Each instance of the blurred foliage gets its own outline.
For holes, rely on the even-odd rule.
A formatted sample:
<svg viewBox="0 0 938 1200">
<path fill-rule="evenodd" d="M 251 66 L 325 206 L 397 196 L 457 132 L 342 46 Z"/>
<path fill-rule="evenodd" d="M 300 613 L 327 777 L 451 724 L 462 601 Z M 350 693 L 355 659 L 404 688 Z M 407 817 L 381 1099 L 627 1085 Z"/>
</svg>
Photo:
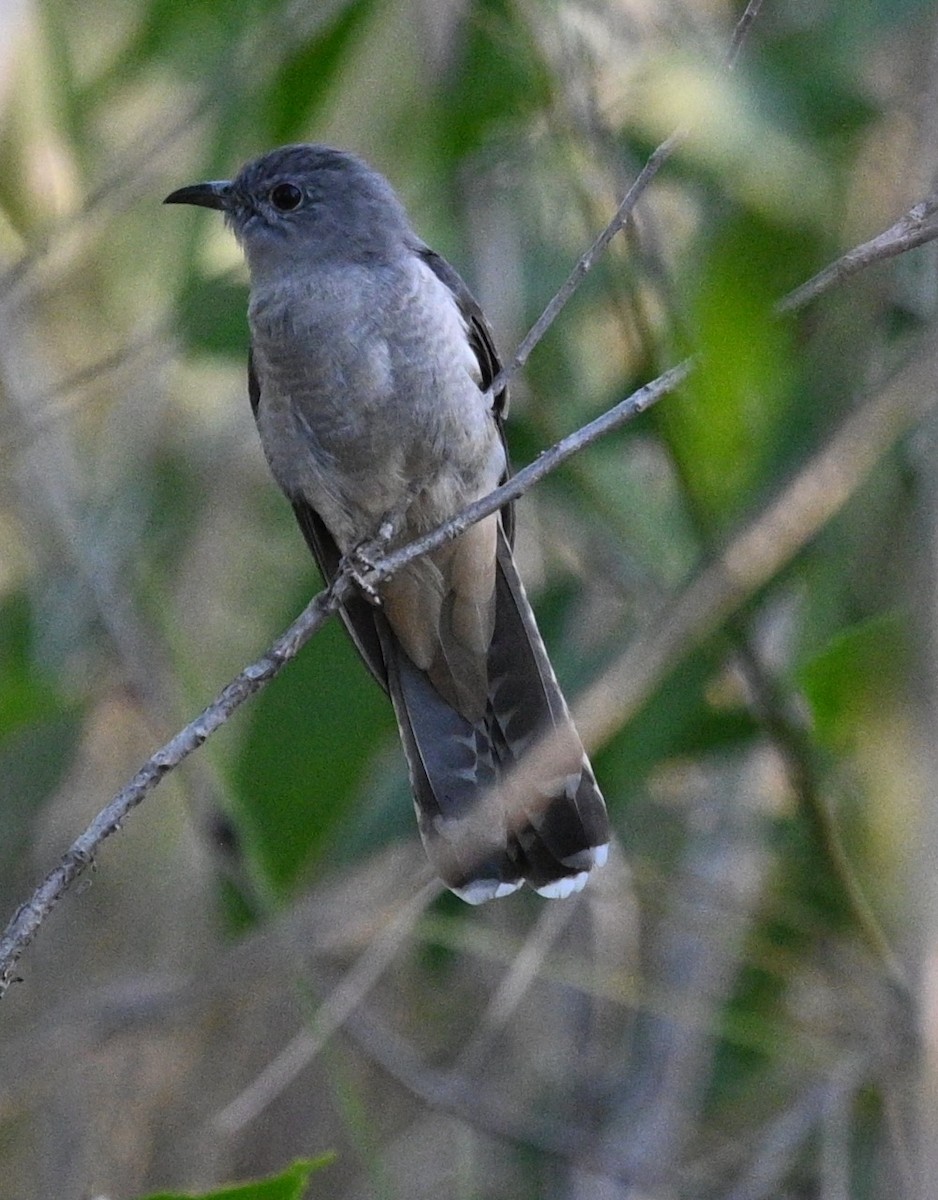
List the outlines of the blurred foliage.
<svg viewBox="0 0 938 1200">
<path fill-rule="evenodd" d="M 579 909 L 522 896 L 474 911 L 447 894 L 405 922 L 423 868 L 392 713 L 336 622 L 134 815 L 28 953 L 0 1017 L 0 1169 L 10 1196 L 126 1195 L 265 1174 L 269 1181 L 206 1195 L 301 1195 L 310 1163 L 273 1178 L 279 1163 L 337 1144 L 329 1195 L 501 1197 L 720 1196 L 905 1196 L 903 1106 L 911 1103 L 912 1005 L 895 960 L 928 954 L 935 918 L 910 881 L 910 861 L 934 874 L 925 729 L 930 728 L 936 434 L 932 417 L 884 451 L 842 508 L 698 636 L 675 620 L 685 590 L 935 336 L 934 247 L 866 272 L 794 316 L 776 317 L 777 300 L 836 256 L 894 221 L 936 178 L 938 6 L 931 0 L 765 3 L 732 77 L 720 65 L 741 5 L 700 0 L 657 6 L 633 0 L 331 0 L 313 5 L 272 0 L 37 0 L 0 9 L 0 895 L 9 913 L 142 760 L 263 649 L 318 586 L 300 535 L 268 476 L 246 401 L 246 282 L 238 251 L 216 215 L 160 208 L 172 188 L 234 172 L 244 160 L 284 140 L 330 140 L 360 151 L 393 179 L 422 234 L 456 263 L 486 307 L 506 356 L 606 221 L 651 149 L 678 124 L 690 130 L 625 231 L 587 277 L 513 385 L 509 446 L 520 464 L 691 352 L 698 366 L 682 390 L 570 462 L 519 504 L 519 556 L 548 646 L 572 702 L 627 653 L 645 674 L 637 699 L 611 711 L 593 758 L 625 856 L 593 880 Z"/>
<path fill-rule="evenodd" d="M 347 832 L 348 814 L 369 800 L 363 791 L 373 750 L 397 732 L 392 712 L 382 692 L 375 686 L 364 686 L 359 662 L 341 626 L 335 621 L 317 638 L 315 643 L 271 689 L 258 705 L 238 757 L 232 782 L 238 799 L 239 823 L 266 882 L 279 894 L 290 893 L 299 875 L 331 849 L 341 863 L 344 857 L 334 843 Z M 410 806 L 400 806 L 396 834 L 405 837 L 410 831 Z"/>
<path fill-rule="evenodd" d="M 849 627 L 832 639 L 824 650 L 800 669 L 800 681 L 811 706 L 815 733 L 821 744 L 836 752 L 848 752 L 857 750 L 855 739 L 862 735 L 866 722 L 875 723 L 879 715 L 883 682 L 898 672 L 904 674 L 908 664 L 907 619 L 897 613 L 889 613 Z"/>
<path fill-rule="evenodd" d="M 32 659 L 29 603 L 25 594 L 9 594 L 0 608 L 0 677 L 4 681 L 0 693 L 0 768 L 5 800 L 0 810 L 0 858 L 5 872 L 10 872 L 28 844 L 32 816 L 57 785 L 73 757 L 80 727 L 78 713 L 59 692 L 54 679 L 35 669 Z"/>
<path fill-rule="evenodd" d="M 523 129 L 549 106 L 552 80 L 539 57 L 536 41 L 522 11 L 509 0 L 479 0 L 466 20 L 461 43 L 456 49 L 456 58 L 440 92 L 436 147 L 444 163 L 456 168 L 498 138 Z"/>
<path fill-rule="evenodd" d="M 807 275 L 819 249 L 802 236 L 745 215 L 727 214 L 710 247 L 700 245 L 687 320 L 702 362 L 686 387 L 684 397 L 657 413 L 667 432 L 669 444 L 682 478 L 705 527 L 722 527 L 744 515 L 740 508 L 760 499 L 803 445 L 792 446 L 789 434 L 805 382 L 797 377 L 797 362 L 791 351 L 792 331 L 774 318 L 772 303 Z M 739 330 L 748 330 L 747 339 L 740 345 Z"/>
<path fill-rule="evenodd" d="M 333 1160 L 333 1155 L 326 1155 L 315 1160 L 297 1161 L 279 1175 L 263 1180 L 201 1193 L 196 1197 L 195 1193 L 161 1192 L 149 1196 L 144 1200 L 301 1200 L 307 1193 L 310 1176 Z"/>
</svg>

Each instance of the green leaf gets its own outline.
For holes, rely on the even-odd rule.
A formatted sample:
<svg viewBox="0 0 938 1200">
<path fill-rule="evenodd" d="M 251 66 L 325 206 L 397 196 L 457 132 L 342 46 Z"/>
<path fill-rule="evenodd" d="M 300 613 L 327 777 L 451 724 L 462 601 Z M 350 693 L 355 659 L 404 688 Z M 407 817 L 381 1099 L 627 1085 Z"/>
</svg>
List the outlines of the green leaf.
<svg viewBox="0 0 938 1200">
<path fill-rule="evenodd" d="M 234 355 L 246 358 L 248 341 L 247 318 L 247 287 L 224 277 L 205 278 L 191 277 L 179 302 L 176 326 L 180 336 L 191 350 L 224 355 Z"/>
<path fill-rule="evenodd" d="M 721 526 L 752 506 L 754 500 L 767 492 L 798 444 L 796 413 L 801 396 L 798 382 L 798 360 L 792 351 L 792 329 L 774 317 L 771 303 L 793 283 L 805 260 L 804 236 L 777 227 L 750 213 L 741 213 L 703 248 L 689 319 L 701 361 L 678 398 L 672 398 L 656 417 L 665 430 L 681 472 L 706 527 Z"/>
<path fill-rule="evenodd" d="M 340 9 L 336 19 L 307 44 L 302 45 L 284 61 L 263 94 L 259 111 L 252 113 L 252 128 L 266 129 L 269 142 L 273 145 L 299 138 L 313 125 L 331 90 L 342 74 L 349 52 L 353 51 L 361 40 L 362 29 L 376 7 L 376 0 L 357 0 Z"/>
<path fill-rule="evenodd" d="M 302 1200 L 312 1174 L 333 1162 L 336 1155 L 330 1152 L 313 1159 L 297 1160 L 281 1174 L 264 1179 L 205 1192 L 194 1193 L 166 1192 L 152 1194 L 139 1200 Z"/>
<path fill-rule="evenodd" d="M 838 634 L 823 651 L 802 667 L 799 673 L 799 681 L 810 704 L 817 738 L 830 749 L 840 752 L 853 748 L 869 722 L 882 717 L 886 698 L 894 695 L 906 670 L 909 648 L 906 628 L 899 614 L 891 613 L 864 621 Z"/>
<path fill-rule="evenodd" d="M 444 157 L 460 160 L 470 155 L 495 135 L 517 126 L 548 105 L 552 89 L 551 78 L 544 66 L 516 5 L 506 0 L 474 0 L 465 17 L 465 39 L 458 65 L 449 73 L 444 101 L 446 114 L 439 127 Z"/>
<path fill-rule="evenodd" d="M 79 714 L 64 702 L 51 682 L 43 677 L 32 662 L 31 649 L 30 605 L 25 595 L 17 594 L 9 598 L 0 608 L 0 777 L 3 781 L 3 803 L 0 807 L 0 862 L 16 853 L 29 832 L 32 815 L 58 782 L 71 759 L 80 729 Z"/>
<path fill-rule="evenodd" d="M 355 805 L 378 751 L 385 745 L 395 727 L 389 701 L 359 661 L 339 620 L 328 624 L 253 705 L 250 728 L 236 765 L 237 819 L 250 854 L 276 894 L 286 894 L 304 871 L 326 851 L 342 823 L 356 820 Z"/>
</svg>

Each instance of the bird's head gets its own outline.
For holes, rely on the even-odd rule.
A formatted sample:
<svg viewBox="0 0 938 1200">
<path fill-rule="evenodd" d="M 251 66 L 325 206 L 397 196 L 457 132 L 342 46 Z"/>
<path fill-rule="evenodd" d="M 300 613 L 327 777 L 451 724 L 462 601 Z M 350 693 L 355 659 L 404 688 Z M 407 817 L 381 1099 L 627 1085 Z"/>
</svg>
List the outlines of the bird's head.
<svg viewBox="0 0 938 1200">
<path fill-rule="evenodd" d="M 271 271 L 290 271 L 329 261 L 356 263 L 385 260 L 402 251 L 413 237 L 405 212 L 387 181 L 354 155 L 322 145 L 300 144 L 284 146 L 246 164 L 233 180 L 205 182 L 181 188 L 167 196 L 164 203 L 197 205 L 221 211 L 245 252 L 254 279 Z"/>
</svg>

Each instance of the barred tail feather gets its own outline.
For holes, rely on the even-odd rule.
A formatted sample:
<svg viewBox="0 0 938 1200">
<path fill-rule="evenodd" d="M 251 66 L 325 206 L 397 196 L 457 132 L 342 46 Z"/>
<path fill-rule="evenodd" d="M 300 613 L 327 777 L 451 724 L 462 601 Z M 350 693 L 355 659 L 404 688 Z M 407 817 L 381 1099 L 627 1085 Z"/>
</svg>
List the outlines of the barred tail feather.
<svg viewBox="0 0 938 1200">
<path fill-rule="evenodd" d="M 448 887 L 472 904 L 507 895 L 525 883 L 547 897 L 562 897 L 582 888 L 592 867 L 604 863 L 609 834 L 605 805 L 546 654 L 506 539 L 499 531 L 496 583 L 495 627 L 488 658 L 489 695 L 485 716 L 470 722 L 443 699 L 426 676 L 408 658 L 380 614 L 376 614 L 389 687 L 409 765 L 420 831 L 431 861 Z"/>
<path fill-rule="evenodd" d="M 524 880 L 543 895 L 560 897 L 583 887 L 591 867 L 604 863 L 610 834 L 605 804 L 553 671 L 506 539 L 500 537 L 498 552 L 496 626 L 489 654 L 490 706 L 493 719 L 502 736 L 502 791 L 522 860 Z"/>
</svg>

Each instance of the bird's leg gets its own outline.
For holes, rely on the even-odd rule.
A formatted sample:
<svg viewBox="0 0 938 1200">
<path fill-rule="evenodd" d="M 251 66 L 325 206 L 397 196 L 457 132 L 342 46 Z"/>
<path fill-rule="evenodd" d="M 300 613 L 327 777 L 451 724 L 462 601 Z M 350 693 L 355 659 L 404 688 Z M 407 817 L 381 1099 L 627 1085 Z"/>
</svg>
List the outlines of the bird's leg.
<svg viewBox="0 0 938 1200">
<path fill-rule="evenodd" d="M 404 528 L 407 511 L 413 498 L 409 492 L 403 501 L 383 515 L 374 535 L 364 539 L 345 554 L 340 565 L 348 571 L 352 579 L 368 601 L 377 607 L 381 605 L 381 599 L 374 585 L 369 582 L 366 577 L 375 567 L 379 558 L 388 548 L 393 540 Z"/>
<path fill-rule="evenodd" d="M 380 533 L 376 537 L 366 539 L 351 548 L 340 560 L 339 571 L 347 573 L 365 599 L 376 607 L 380 607 L 381 599 L 375 586 L 366 577 L 375 567 L 375 557 L 387 543 L 387 539 L 381 540 Z"/>
</svg>

